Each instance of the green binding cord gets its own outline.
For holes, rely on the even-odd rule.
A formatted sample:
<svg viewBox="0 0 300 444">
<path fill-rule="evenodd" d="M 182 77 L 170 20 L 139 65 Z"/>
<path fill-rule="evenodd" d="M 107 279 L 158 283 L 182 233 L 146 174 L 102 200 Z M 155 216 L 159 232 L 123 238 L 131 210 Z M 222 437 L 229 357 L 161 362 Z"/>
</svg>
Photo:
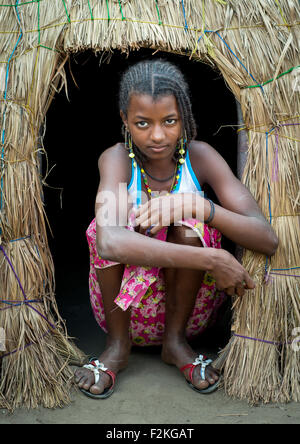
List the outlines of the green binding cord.
<svg viewBox="0 0 300 444">
<path fill-rule="evenodd" d="M 39 47 L 44 48 L 49 50 L 54 51 L 58 53 L 60 53 L 60 51 L 55 48 L 51 48 L 40 44 Z"/>
<path fill-rule="evenodd" d="M 295 69 L 300 68 L 300 65 L 296 65 L 298 66 L 293 67 L 277 76 L 275 79 L 273 78 L 261 84 L 252 85 L 243 87 L 243 89 L 255 88 L 259 87 L 264 86 L 269 83 L 274 82 L 272 81 L 277 80 L 283 76 L 290 73 L 291 72 Z"/>
<path fill-rule="evenodd" d="M 92 11 L 89 0 L 87 0 L 90 12 L 92 22 L 94 19 Z"/>
<path fill-rule="evenodd" d="M 159 25 L 162 25 L 162 23 L 159 9 L 158 4 L 158 0 L 155 0 L 157 13 L 158 15 Z"/>
<path fill-rule="evenodd" d="M 118 0 L 120 8 L 122 18 L 122 22 L 124 20 L 126 20 L 125 15 L 124 17 L 123 12 L 121 2 L 122 1 Z"/>
<path fill-rule="evenodd" d="M 108 19 L 108 23 L 109 23 L 111 18 L 110 17 L 109 7 L 108 0 L 106 0 L 107 9 Z"/>
<path fill-rule="evenodd" d="M 71 23 L 70 17 L 68 13 L 66 5 L 64 0 L 62 0 L 63 4 L 64 4 L 65 10 L 67 17 L 69 23 Z"/>
</svg>

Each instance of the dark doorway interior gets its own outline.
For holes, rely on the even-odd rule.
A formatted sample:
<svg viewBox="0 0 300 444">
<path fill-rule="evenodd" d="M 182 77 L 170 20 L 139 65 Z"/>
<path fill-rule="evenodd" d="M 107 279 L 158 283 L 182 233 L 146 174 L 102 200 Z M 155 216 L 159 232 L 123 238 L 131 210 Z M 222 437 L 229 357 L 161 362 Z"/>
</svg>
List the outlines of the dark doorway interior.
<svg viewBox="0 0 300 444">
<path fill-rule="evenodd" d="M 120 76 L 127 66 L 143 58 L 156 57 L 166 58 L 179 66 L 183 71 L 190 86 L 193 102 L 193 108 L 198 126 L 198 139 L 208 142 L 222 155 L 236 175 L 237 143 L 237 135 L 232 125 L 236 125 L 237 119 L 235 98 L 226 86 L 221 75 L 209 66 L 202 63 L 189 61 L 188 57 L 159 52 L 152 56 L 153 51 L 144 49 L 126 56 L 117 52 L 110 58 L 110 63 L 100 62 L 100 57 L 91 52 L 80 53 L 71 57 L 70 64 L 66 66 L 68 85 L 68 100 L 64 90 L 56 95 L 47 114 L 44 144 L 47 153 L 49 170 L 55 165 L 46 180 L 49 187 L 44 188 L 45 207 L 53 235 L 49 232 L 49 241 L 56 268 L 56 296 L 61 315 L 66 320 L 69 334 L 78 338 L 80 347 L 87 353 L 99 353 L 99 343 L 104 337 L 94 320 L 89 305 L 88 279 L 89 263 L 88 247 L 85 238 L 85 230 L 94 216 L 94 202 L 99 180 L 97 162 L 99 155 L 103 150 L 121 140 L 121 121 L 118 110 L 117 97 Z M 226 344 L 226 327 L 214 344 L 218 347 Z M 223 247 L 234 253 L 234 245 L 224 237 Z M 46 174 L 46 162 L 43 158 L 43 174 Z M 208 189 L 208 195 L 217 201 L 212 191 Z"/>
</svg>

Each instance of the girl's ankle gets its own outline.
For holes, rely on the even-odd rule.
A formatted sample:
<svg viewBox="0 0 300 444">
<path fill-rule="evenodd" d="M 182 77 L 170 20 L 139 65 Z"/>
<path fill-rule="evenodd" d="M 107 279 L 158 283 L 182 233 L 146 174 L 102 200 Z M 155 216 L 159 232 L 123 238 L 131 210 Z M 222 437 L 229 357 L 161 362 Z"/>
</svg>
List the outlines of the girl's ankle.
<svg viewBox="0 0 300 444">
<path fill-rule="evenodd" d="M 168 333 L 164 335 L 163 340 L 163 347 L 174 346 L 187 343 L 186 342 L 186 340 L 185 333 L 178 332 L 174 332 L 172 333 Z"/>
<path fill-rule="evenodd" d="M 118 348 L 131 350 L 131 342 L 129 338 L 117 338 L 107 337 L 106 348 Z"/>
</svg>

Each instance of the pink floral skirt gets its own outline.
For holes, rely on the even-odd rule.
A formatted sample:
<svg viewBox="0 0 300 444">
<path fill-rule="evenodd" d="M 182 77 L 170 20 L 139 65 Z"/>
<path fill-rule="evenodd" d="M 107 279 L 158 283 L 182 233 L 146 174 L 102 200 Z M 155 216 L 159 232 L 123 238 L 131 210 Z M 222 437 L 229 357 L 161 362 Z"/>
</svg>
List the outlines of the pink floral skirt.
<svg viewBox="0 0 300 444">
<path fill-rule="evenodd" d="M 130 338 L 133 344 L 141 346 L 161 344 L 164 331 L 165 315 L 165 286 L 162 268 L 156 267 L 146 267 L 130 265 L 125 265 L 120 291 L 114 302 L 123 310 L 131 308 Z M 207 271 L 198 292 L 194 308 L 187 324 L 186 335 L 189 339 L 203 332 L 214 319 L 218 309 L 226 298 L 225 293 L 216 289 L 215 280 Z M 91 304 L 95 318 L 101 328 L 107 333 L 103 303 L 100 289 L 97 278 L 96 269 L 102 269 L 116 265 L 118 263 L 100 258 L 96 249 L 96 223 L 95 218 L 89 226 L 86 233 L 89 246 L 90 256 L 89 290 Z M 181 224 L 190 228 L 197 233 L 204 247 L 221 248 L 221 234 L 217 229 L 208 226 L 194 219 L 183 220 Z M 168 228 L 161 229 L 155 237 L 160 240 L 166 241 Z M 129 225 L 128 230 L 134 230 Z"/>
</svg>

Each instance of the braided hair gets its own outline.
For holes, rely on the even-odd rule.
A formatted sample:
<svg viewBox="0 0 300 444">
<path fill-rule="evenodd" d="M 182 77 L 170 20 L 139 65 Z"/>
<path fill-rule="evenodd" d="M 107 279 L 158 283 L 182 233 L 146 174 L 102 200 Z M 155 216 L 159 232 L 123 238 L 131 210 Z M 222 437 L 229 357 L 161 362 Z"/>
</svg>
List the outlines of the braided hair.
<svg viewBox="0 0 300 444">
<path fill-rule="evenodd" d="M 119 94 L 119 108 L 126 116 L 132 94 L 142 94 L 149 95 L 155 100 L 163 96 L 170 95 L 175 96 L 178 106 L 186 139 L 187 144 L 196 137 L 197 130 L 195 120 L 192 112 L 192 108 L 188 86 L 181 71 L 174 65 L 166 60 L 158 59 L 152 59 L 139 62 L 131 67 L 123 74 L 120 85 Z M 133 143 L 133 149 L 138 158 L 142 160 L 143 156 Z"/>
</svg>

